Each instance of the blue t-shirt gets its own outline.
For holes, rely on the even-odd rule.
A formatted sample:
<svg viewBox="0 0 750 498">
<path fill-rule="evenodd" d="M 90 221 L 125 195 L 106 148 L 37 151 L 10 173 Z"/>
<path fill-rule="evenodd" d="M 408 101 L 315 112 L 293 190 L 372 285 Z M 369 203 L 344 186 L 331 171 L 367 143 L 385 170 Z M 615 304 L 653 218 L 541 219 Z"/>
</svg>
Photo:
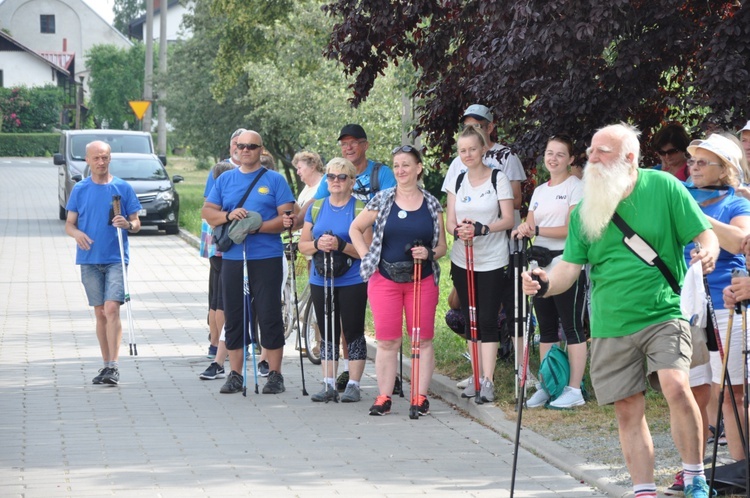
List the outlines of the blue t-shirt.
<svg viewBox="0 0 750 498">
<path fill-rule="evenodd" d="M 204 189 L 203 198 L 207 198 L 213 187 L 215 183 L 214 172 L 214 167 L 210 168 Z M 223 162 L 231 164 L 236 167 L 235 163 L 232 163 L 228 157 Z"/>
<path fill-rule="evenodd" d="M 226 172 L 218 177 L 206 201 L 220 206 L 222 211 L 228 212 L 240 207 L 259 213 L 263 222 L 278 217 L 278 207 L 284 204 L 293 203 L 295 199 L 283 176 L 276 171 L 266 171 L 249 194 L 243 206 L 237 205 L 253 181 L 263 168 L 250 173 L 244 173 L 238 168 Z M 283 249 L 280 234 L 273 233 L 248 234 L 244 242 L 247 260 L 254 260 L 265 259 L 283 256 Z M 231 248 L 222 254 L 223 258 L 229 260 L 243 260 L 242 245 L 232 244 Z"/>
<path fill-rule="evenodd" d="M 714 271 L 707 275 L 712 302 L 715 308 L 721 308 L 723 301 L 722 290 L 731 283 L 731 270 L 736 269 L 745 269 L 745 255 L 735 255 L 722 248 L 716 262 Z M 738 216 L 750 216 L 750 201 L 730 193 L 721 200 L 706 206 L 700 206 L 705 215 L 728 225 L 732 219 Z M 691 259 L 690 252 L 694 247 L 694 243 L 690 242 L 685 248 L 685 258 L 688 265 Z"/>
<path fill-rule="evenodd" d="M 356 176 L 355 182 L 353 187 L 354 193 L 354 197 L 366 202 L 373 198 L 376 193 L 370 192 L 370 179 L 373 167 L 377 163 L 372 160 L 368 160 L 368 164 L 364 171 Z M 391 169 L 387 165 L 382 164 L 379 169 L 378 176 L 380 185 L 379 190 L 384 190 L 396 186 L 396 182 L 395 177 Z M 321 199 L 330 195 L 327 182 L 324 178 L 314 196 L 315 199 Z M 358 194 L 357 191 L 361 191 L 364 193 Z"/>
<path fill-rule="evenodd" d="M 346 205 L 341 207 L 332 207 L 329 202 L 330 198 L 324 200 L 312 228 L 312 235 L 315 240 L 329 230 L 335 235 L 340 237 L 348 243 L 352 243 L 349 234 L 349 228 L 356 215 L 356 199 L 352 197 Z M 346 286 L 364 283 L 359 273 L 361 260 L 356 258 L 352 258 L 352 266 L 343 276 L 333 278 L 335 286 Z M 310 277 L 310 284 L 324 286 L 324 280 L 312 264 L 312 273 Z M 312 214 L 313 209 L 309 208 L 306 213 L 304 221 L 313 223 Z"/>
<path fill-rule="evenodd" d="M 66 209 L 78 214 L 77 227 L 93 240 L 90 250 L 83 250 L 77 246 L 76 259 L 76 264 L 80 265 L 89 264 L 109 264 L 121 262 L 117 230 L 111 223 L 114 213 L 112 206 L 112 195 L 121 195 L 121 214 L 126 218 L 140 210 L 141 206 L 133 189 L 127 182 L 116 177 L 112 177 L 112 181 L 106 184 L 98 184 L 88 177 L 75 185 L 71 193 Z M 123 230 L 123 240 L 125 263 L 129 264 L 129 255 L 128 234 L 127 230 Z"/>
<path fill-rule="evenodd" d="M 426 202 L 423 200 L 421 205 L 416 211 L 408 211 L 401 209 L 395 201 L 383 228 L 380 273 L 388 279 L 388 275 L 383 267 L 382 260 L 393 263 L 403 261 L 412 261 L 413 259 L 405 250 L 406 246 L 411 244 L 416 240 L 421 240 L 424 245 L 430 247 L 433 239 L 433 221 Z M 422 264 L 422 279 L 433 274 L 432 264 Z"/>
</svg>

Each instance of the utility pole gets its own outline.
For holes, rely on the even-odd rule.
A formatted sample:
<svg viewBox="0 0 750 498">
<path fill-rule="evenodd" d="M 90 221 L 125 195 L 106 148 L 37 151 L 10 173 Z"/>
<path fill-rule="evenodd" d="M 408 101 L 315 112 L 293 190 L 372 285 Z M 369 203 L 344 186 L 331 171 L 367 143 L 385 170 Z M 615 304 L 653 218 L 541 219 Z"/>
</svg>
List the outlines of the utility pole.
<svg viewBox="0 0 750 498">
<path fill-rule="evenodd" d="M 146 0 L 146 31 L 144 35 L 146 45 L 145 62 L 145 70 L 144 85 L 143 100 L 153 102 L 153 20 L 154 0 Z M 147 132 L 151 132 L 152 112 L 152 105 L 150 105 L 146 111 L 142 121 L 142 129 Z"/>
<path fill-rule="evenodd" d="M 160 0 L 160 20 L 159 75 L 158 100 L 158 110 L 157 117 L 158 121 L 157 130 L 157 146 L 158 154 L 166 156 L 167 152 L 166 108 L 164 104 L 166 97 L 167 57 L 167 22 L 168 0 Z"/>
</svg>

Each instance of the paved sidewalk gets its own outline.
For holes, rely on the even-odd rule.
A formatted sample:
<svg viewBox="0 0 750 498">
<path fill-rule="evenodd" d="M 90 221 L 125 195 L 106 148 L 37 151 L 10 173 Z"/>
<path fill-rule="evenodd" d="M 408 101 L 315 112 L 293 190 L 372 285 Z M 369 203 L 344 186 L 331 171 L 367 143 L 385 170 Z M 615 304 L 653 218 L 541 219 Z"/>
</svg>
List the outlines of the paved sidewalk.
<svg viewBox="0 0 750 498">
<path fill-rule="evenodd" d="M 91 379 L 101 366 L 92 310 L 88 307 L 74 258 L 74 241 L 64 234 L 64 223 L 57 219 L 56 170 L 50 159 L 18 160 L 0 158 L 0 319 L 0 496 L 36 497 L 78 496 L 281 496 L 477 496 L 496 497 L 509 496 L 513 443 L 501 434 L 513 435 L 515 426 L 498 409 L 458 400 L 455 384 L 439 376 L 434 385 L 435 392 L 488 423 L 480 425 L 440 399 L 431 398 L 431 415 L 413 421 L 408 418 L 408 398 L 395 398 L 391 416 L 370 418 L 366 413 L 376 394 L 373 364 L 368 363 L 363 381 L 363 401 L 351 404 L 315 404 L 302 395 L 298 354 L 288 346 L 283 365 L 287 391 L 280 395 L 220 395 L 221 381 L 199 381 L 198 374 L 208 366 L 206 312 L 208 264 L 181 237 L 144 233 L 131 237 L 130 285 L 139 357 L 130 357 L 124 344 L 120 360 L 121 382 L 117 387 L 91 385 Z M 537 435 L 524 430 L 523 445 L 531 444 L 567 473 L 522 449 L 519 454 L 516 497 L 586 497 L 619 496 L 628 491 L 608 484 L 605 475 Z M 318 392 L 320 368 L 304 362 L 308 393 Z M 580 482 L 585 477 L 592 483 L 600 476 L 599 490 Z M 127 324 L 123 307 L 124 337 L 127 341 Z"/>
</svg>

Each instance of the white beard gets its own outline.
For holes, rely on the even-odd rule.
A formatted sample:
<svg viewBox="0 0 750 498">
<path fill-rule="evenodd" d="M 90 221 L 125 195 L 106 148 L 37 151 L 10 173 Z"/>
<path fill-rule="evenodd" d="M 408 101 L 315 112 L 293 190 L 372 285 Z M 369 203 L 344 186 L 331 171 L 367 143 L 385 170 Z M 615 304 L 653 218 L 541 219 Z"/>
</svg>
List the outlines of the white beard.
<svg viewBox="0 0 750 498">
<path fill-rule="evenodd" d="M 584 234 L 589 241 L 593 242 L 600 238 L 613 216 L 617 207 L 623 198 L 625 193 L 631 186 L 633 181 L 631 177 L 632 165 L 624 159 L 618 159 L 613 164 L 593 163 L 589 162 L 584 169 L 583 205 L 579 212 L 582 227 Z"/>
</svg>

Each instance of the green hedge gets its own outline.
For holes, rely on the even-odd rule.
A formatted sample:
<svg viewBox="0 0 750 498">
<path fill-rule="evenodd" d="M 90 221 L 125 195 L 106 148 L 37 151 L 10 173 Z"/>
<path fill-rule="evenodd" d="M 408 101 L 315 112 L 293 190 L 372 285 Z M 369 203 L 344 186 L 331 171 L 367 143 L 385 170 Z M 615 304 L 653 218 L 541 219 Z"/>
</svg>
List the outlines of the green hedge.
<svg viewBox="0 0 750 498">
<path fill-rule="evenodd" d="M 0 157 L 49 157 L 58 151 L 60 140 L 60 133 L 0 133 Z"/>
</svg>

